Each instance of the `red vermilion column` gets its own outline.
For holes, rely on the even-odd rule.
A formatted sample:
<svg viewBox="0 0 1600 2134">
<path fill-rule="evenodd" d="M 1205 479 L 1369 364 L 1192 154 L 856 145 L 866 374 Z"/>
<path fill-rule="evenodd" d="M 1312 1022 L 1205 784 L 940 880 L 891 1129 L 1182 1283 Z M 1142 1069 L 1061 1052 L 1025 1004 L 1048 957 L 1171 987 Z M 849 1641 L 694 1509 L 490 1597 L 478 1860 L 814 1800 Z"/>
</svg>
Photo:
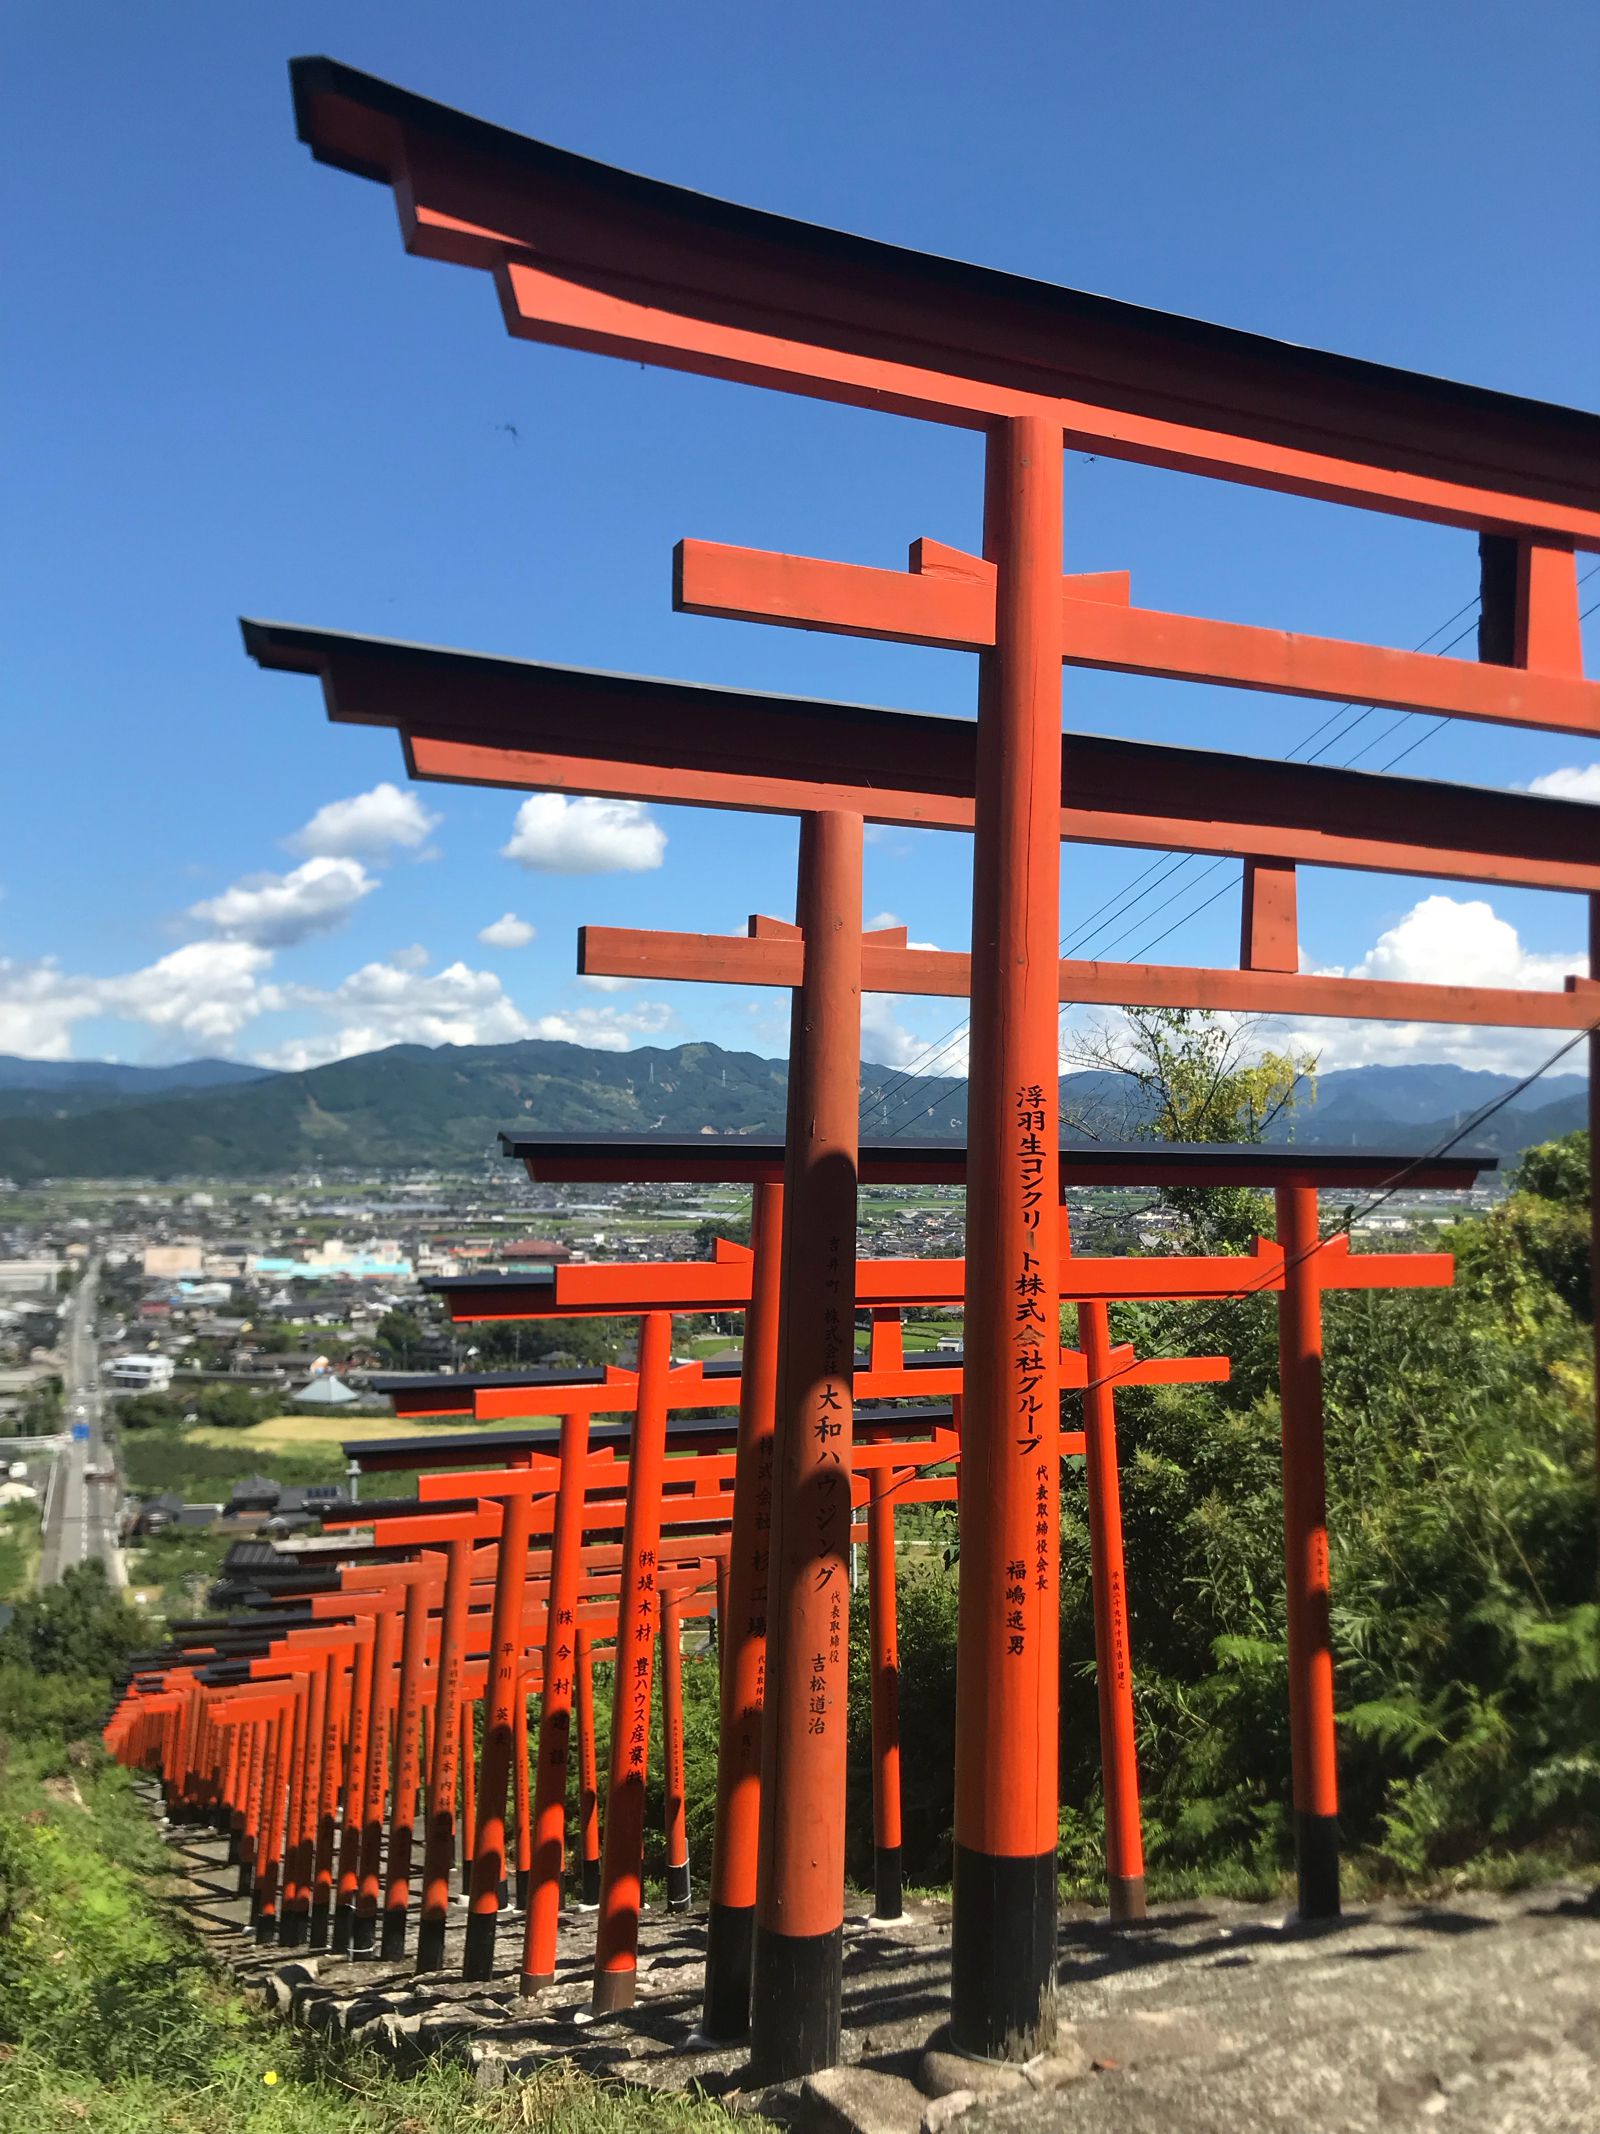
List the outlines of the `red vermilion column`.
<svg viewBox="0 0 1600 2134">
<path fill-rule="evenodd" d="M 1597 1485 L 1600 1485 L 1600 1029 L 1591 1034 L 1588 1043 L 1588 1121 L 1590 1162 L 1591 1310 L 1595 1356 L 1595 1420 Z M 1600 981 L 1600 893 L 1592 893 L 1589 900 L 1589 967 L 1591 978 Z"/>
<path fill-rule="evenodd" d="M 339 1827 L 339 1797 L 352 1675 L 357 1655 L 354 1645 L 329 1652 L 324 1663 L 328 1683 L 324 1716 L 324 1733 L 319 1786 L 317 1836 L 310 1940 L 313 1947 L 326 1947 L 331 1933 L 335 1856 Z"/>
<path fill-rule="evenodd" d="M 527 1905 L 532 1861 L 529 1756 L 528 1697 L 532 1693 L 532 1666 L 520 1670 L 517 1696 L 514 1708 L 512 1765 L 515 1814 L 515 1902 L 524 1909 Z"/>
<path fill-rule="evenodd" d="M 337 1953 L 351 1949 L 358 1889 L 376 1633 L 372 1626 L 364 1646 L 353 1655 L 350 1704 L 344 1763 L 344 1802 L 335 1893 L 332 1945 Z"/>
<path fill-rule="evenodd" d="M 292 1748 L 294 1698 L 291 1692 L 280 1700 L 269 1724 L 267 1754 L 263 1769 L 263 1795 L 251 1913 L 256 1943 L 269 1943 L 275 1938 L 286 1806 L 284 1797 Z"/>
<path fill-rule="evenodd" d="M 996 423 L 988 434 L 984 551 L 996 569 L 996 645 L 981 658 L 974 851 L 965 1332 L 952 1935 L 952 2034 L 958 2049 L 981 2057 L 1029 2057 L 1055 2033 L 1058 1672 L 1058 972 L 1061 768 L 1062 431 L 1058 420 L 1035 415 Z"/>
<path fill-rule="evenodd" d="M 249 1895 L 252 1889 L 259 1828 L 262 1769 L 266 1746 L 266 1727 L 263 1718 L 248 1722 L 244 1730 L 246 1746 L 245 1790 L 238 1856 L 239 1871 L 237 1889 L 238 1895 Z"/>
<path fill-rule="evenodd" d="M 521 1981 L 523 1994 L 538 1993 L 554 1980 L 565 1851 L 567 1786 L 571 1749 L 573 1693 L 579 1635 L 576 1625 L 589 1438 L 589 1414 L 582 1412 L 563 1417 L 560 1440 L 560 1476 L 554 1521 L 538 1744 L 538 1765 L 532 1808 L 532 1846 Z"/>
<path fill-rule="evenodd" d="M 321 1738 L 325 1701 L 325 1675 L 321 1664 L 307 1668 L 297 1717 L 294 1771 L 291 1790 L 291 1838 L 286 1860 L 284 1896 L 279 1931 L 281 1945 L 303 1946 L 308 1936 L 315 1837 L 315 1749 Z"/>
<path fill-rule="evenodd" d="M 690 1871 L 686 1829 L 682 1660 L 682 1605 L 675 1594 L 663 1595 L 661 1613 L 662 1679 L 662 1723 L 664 1758 L 664 1813 L 666 1852 L 666 1883 L 668 1907 L 672 1912 L 686 1909 L 690 1902 Z"/>
<path fill-rule="evenodd" d="M 899 1684 L 898 1662 L 894 1477 L 891 1470 L 875 1467 L 869 1477 L 868 1550 L 874 1817 L 874 1915 L 881 1919 L 898 1919 L 903 1912 Z"/>
<path fill-rule="evenodd" d="M 393 1704 L 398 1615 L 396 1606 L 388 1601 L 374 1615 L 372 1651 L 372 1682 L 361 1815 L 359 1870 L 351 1943 L 355 1952 L 369 1952 L 375 1947 L 382 1888 L 383 1813 L 390 1765 L 389 1721 Z"/>
<path fill-rule="evenodd" d="M 464 1537 L 451 1539 L 446 1548 L 444 1589 L 441 1609 L 428 1775 L 422 1907 L 418 1933 L 417 1971 L 435 1971 L 443 1965 L 450 1899 L 449 1876 L 453 1859 L 460 1727 L 458 1714 L 469 1596 L 472 1542 Z"/>
<path fill-rule="evenodd" d="M 1077 1307 L 1080 1345 L 1084 1356 L 1087 1382 L 1084 1397 L 1085 1443 L 1109 1908 L 1113 1922 L 1145 1918 L 1146 1907 L 1138 1769 L 1111 1352 L 1107 1306 L 1100 1302 L 1082 1302 Z"/>
<path fill-rule="evenodd" d="M 629 2007 L 635 2000 L 638 1930 L 642 1891 L 644 1819 L 667 1415 L 667 1382 L 671 1364 L 671 1315 L 657 1310 L 646 1315 L 641 1324 L 638 1382 L 619 1587 L 611 1746 L 592 2001 L 597 2015 Z"/>
<path fill-rule="evenodd" d="M 733 2040 L 746 2034 L 749 2023 L 760 1807 L 761 1744 L 767 1635 L 767 1602 L 783 1223 L 783 1185 L 759 1182 L 753 1189 L 751 1296 L 744 1323 L 739 1420 L 725 1608 L 719 1591 L 720 1728 L 702 2026 L 708 2040 Z"/>
<path fill-rule="evenodd" d="M 787 1116 L 782 1302 L 773 1460 L 774 1488 L 751 2019 L 752 2065 L 760 2081 L 789 2079 L 836 2064 L 839 2048 L 842 1973 L 856 1216 L 859 1137 L 862 820 L 858 815 L 829 811 L 802 818 L 797 915 L 804 939 L 804 970 L 793 1013 Z"/>
<path fill-rule="evenodd" d="M 395 1749 L 380 1954 L 391 1960 L 404 1955 L 420 1772 L 420 1725 L 430 1604 L 438 1592 L 436 1580 L 413 1570 L 408 1578 L 403 1606 L 400 1669 L 395 1716 Z"/>
<path fill-rule="evenodd" d="M 600 1893 L 600 1839 L 598 1805 L 598 1779 L 592 1642 L 588 1632 L 580 1627 L 575 1636 L 579 1770 L 578 1820 L 581 1866 L 581 1908 L 597 1909 Z"/>
<path fill-rule="evenodd" d="M 466 1687 L 461 1701 L 458 1720 L 459 1730 L 459 1775 L 460 1809 L 458 1821 L 460 1850 L 460 1885 L 463 1896 L 470 1890 L 472 1879 L 472 1863 L 477 1825 L 476 1784 L 478 1744 L 476 1718 L 479 1700 L 473 1689 Z"/>
<path fill-rule="evenodd" d="M 1285 1256 L 1285 1281 L 1279 1300 L 1280 1379 L 1289 1688 L 1299 1910 L 1303 1918 L 1334 1917 L 1340 1912 L 1338 1802 L 1325 1471 L 1320 1284 L 1316 1256 L 1319 1236 L 1317 1191 L 1314 1186 L 1288 1185 L 1277 1188 L 1277 1230 Z"/>
<path fill-rule="evenodd" d="M 477 1811 L 462 1976 L 468 1980 L 492 1977 L 501 1886 L 505 1878 L 507 1789 L 514 1750 L 514 1709 L 521 1688 L 522 1618 L 533 1498 L 526 1492 L 515 1492 L 503 1500 L 484 1704 L 484 1728 L 478 1780 Z"/>
<path fill-rule="evenodd" d="M 248 1728 L 243 1722 L 233 1721 L 228 1724 L 226 1731 L 226 1775 L 223 1795 L 228 1839 L 227 1862 L 237 1866 L 243 1828 L 247 1779 Z"/>
</svg>

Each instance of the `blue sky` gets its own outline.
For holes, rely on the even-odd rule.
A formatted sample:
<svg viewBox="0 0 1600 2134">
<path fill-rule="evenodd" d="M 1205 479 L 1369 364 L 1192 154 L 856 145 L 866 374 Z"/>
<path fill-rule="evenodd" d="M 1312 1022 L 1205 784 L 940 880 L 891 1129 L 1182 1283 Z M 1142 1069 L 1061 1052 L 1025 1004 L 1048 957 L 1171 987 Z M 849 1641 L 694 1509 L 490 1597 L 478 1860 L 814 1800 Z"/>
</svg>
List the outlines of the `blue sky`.
<svg viewBox="0 0 1600 2134">
<path fill-rule="evenodd" d="M 240 612 L 528 656 L 966 714 L 976 681 L 971 658 L 672 615 L 669 552 L 681 534 L 889 564 L 918 533 L 976 545 L 980 447 L 964 433 L 511 342 L 485 276 L 405 258 L 384 192 L 314 165 L 292 135 L 285 60 L 318 50 L 581 152 L 752 204 L 1246 328 L 1583 407 L 1596 405 L 1599 14 L 1581 0 L 1289 9 L 1241 0 L 1080 5 L 658 5 L 160 4 L 15 0 L 0 31 L 8 77 L 9 501 L 4 845 L 0 845 L 0 1052 L 158 1060 L 211 1051 L 294 1064 L 396 1040 L 564 1035 L 615 1045 L 699 1037 L 779 1053 L 787 1024 L 777 995 L 658 985 L 603 992 L 570 975 L 580 922 L 733 930 L 748 910 L 792 910 L 794 828 L 778 820 L 655 809 L 644 823 L 534 813 L 518 837 L 516 795 L 404 785 L 392 735 L 327 726 L 314 685 L 257 672 L 239 650 Z M 1068 459 L 1068 566 L 1131 569 L 1140 603 L 1414 645 L 1473 598 L 1477 566 L 1470 536 L 1128 467 Z M 1552 981 L 1584 941 L 1576 900 L 1313 873 L 1302 887 L 1302 951 L 1315 966 Z M 1326 716 L 1314 705 L 1068 671 L 1064 718 L 1070 727 L 1288 755 Z M 967 938 L 965 841 L 889 833 L 868 847 L 867 906 L 948 947 Z M 1170 958 L 1229 961 L 1237 952 L 1236 899 L 1198 861 L 1090 943 L 1102 953 Z M 1599 769 L 1594 745 L 1454 723 L 1406 758 L 1408 772 L 1506 786 Z M 1543 1039 L 1320 1028 L 1327 1062 L 1442 1056 L 1493 1067 L 1539 1057 Z M 949 1002 L 873 1003 L 868 1052 L 899 1062 L 954 1022 Z M 1069 848 L 1064 863 L 1067 926 L 1080 925 L 1147 861 Z M 1381 766 L 1415 731 L 1375 713 L 1333 755 Z"/>
</svg>

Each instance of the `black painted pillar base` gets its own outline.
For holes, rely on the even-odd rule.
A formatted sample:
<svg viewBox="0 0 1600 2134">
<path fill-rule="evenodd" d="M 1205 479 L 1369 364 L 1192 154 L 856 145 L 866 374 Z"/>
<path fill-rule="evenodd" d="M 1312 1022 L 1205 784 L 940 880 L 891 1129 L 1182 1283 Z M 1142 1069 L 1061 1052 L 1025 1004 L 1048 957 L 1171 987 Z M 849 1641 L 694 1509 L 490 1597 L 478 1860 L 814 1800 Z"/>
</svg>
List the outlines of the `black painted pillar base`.
<svg viewBox="0 0 1600 2134">
<path fill-rule="evenodd" d="M 1144 1920 L 1147 1915 L 1145 1879 L 1142 1875 L 1137 1877 L 1109 1877 L 1109 1915 L 1113 1924 Z"/>
<path fill-rule="evenodd" d="M 292 1947 L 303 1946 L 308 1938 L 309 1916 L 305 1910 L 286 1910 L 279 1919 L 278 1938 L 280 1945 Z"/>
<path fill-rule="evenodd" d="M 445 1918 L 424 1917 L 419 1924 L 416 1969 L 417 1973 L 430 1973 L 444 1968 L 447 1922 Z"/>
<path fill-rule="evenodd" d="M 376 1913 L 358 1905 L 354 1913 L 350 1945 L 352 1953 L 369 1954 L 373 1951 L 376 1941 Z"/>
<path fill-rule="evenodd" d="M 686 1860 L 678 1865 L 668 1864 L 666 1872 L 666 1885 L 668 1909 L 674 1912 L 686 1910 L 691 1902 L 690 1865 Z"/>
<path fill-rule="evenodd" d="M 1308 1920 L 1337 1918 L 1340 1914 L 1340 1844 L 1337 1817 L 1315 1815 L 1296 1811 L 1295 1822 L 1299 1917 Z"/>
<path fill-rule="evenodd" d="M 461 1977 L 467 1980 L 485 1980 L 493 1977 L 498 1913 L 494 1911 L 468 1912 Z"/>
<path fill-rule="evenodd" d="M 633 1967 L 622 1970 L 597 1972 L 594 1979 L 592 1997 L 592 2013 L 597 2016 L 620 2012 L 632 2007 L 636 2001 L 637 1973 Z"/>
<path fill-rule="evenodd" d="M 515 1904 L 518 1909 L 525 1912 L 528 1906 L 531 1876 L 531 1870 L 517 1869 L 515 1880 Z"/>
<path fill-rule="evenodd" d="M 900 1846 L 876 1848 L 874 1862 L 874 1917 L 883 1920 L 899 1919 L 903 1913 L 902 1853 Z"/>
<path fill-rule="evenodd" d="M 955 1845 L 953 1862 L 952 2037 L 959 2052 L 982 2059 L 1025 2060 L 1048 2048 L 1056 2035 L 1055 1979 L 1057 1896 L 1057 1858 L 1054 1851 L 1031 1857 L 992 1856 Z"/>
<path fill-rule="evenodd" d="M 331 1924 L 329 1905 L 313 1905 L 310 1921 L 309 1946 L 318 1949 L 328 1948 L 330 1939 Z"/>
<path fill-rule="evenodd" d="M 382 1959 L 395 1960 L 404 1957 L 406 1944 L 407 1914 L 404 1908 L 397 1907 L 383 1911 L 379 1950 Z"/>
<path fill-rule="evenodd" d="M 840 2051 L 843 1927 L 808 1937 L 782 1935 L 757 1922 L 754 1930 L 751 2005 L 751 2069 L 758 2083 L 793 2079 L 837 2065 Z"/>
<path fill-rule="evenodd" d="M 597 1909 L 600 1901 L 601 1885 L 601 1871 L 600 1860 L 585 1860 L 583 1864 L 581 1902 L 584 1908 Z"/>
<path fill-rule="evenodd" d="M 244 1861 L 239 1868 L 236 1889 L 236 1895 L 247 1896 L 252 1893 L 254 1885 L 254 1873 L 252 1865 Z"/>
<path fill-rule="evenodd" d="M 257 1945 L 265 1945 L 273 1943 L 278 1937 L 278 1921 L 273 1913 L 263 1912 L 254 1921 L 254 1939 Z"/>
<path fill-rule="evenodd" d="M 753 1906 L 727 1906 L 713 1901 L 709 1907 L 703 2006 L 700 2028 L 702 2035 L 715 2042 L 732 2042 L 747 2036 L 749 2028 L 755 1912 Z"/>
<path fill-rule="evenodd" d="M 332 1947 L 335 1952 L 347 1953 L 351 1950 L 354 1921 L 354 1904 L 340 1903 L 334 1910 L 332 1932 Z"/>
</svg>

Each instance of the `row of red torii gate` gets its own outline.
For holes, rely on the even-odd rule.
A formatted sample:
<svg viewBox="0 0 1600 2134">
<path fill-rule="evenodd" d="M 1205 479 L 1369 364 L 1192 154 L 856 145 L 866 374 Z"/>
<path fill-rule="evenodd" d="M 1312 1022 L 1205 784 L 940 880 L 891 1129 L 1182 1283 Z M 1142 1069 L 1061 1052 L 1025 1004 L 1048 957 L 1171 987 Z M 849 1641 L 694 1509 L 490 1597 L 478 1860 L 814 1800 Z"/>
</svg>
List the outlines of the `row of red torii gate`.
<svg viewBox="0 0 1600 2134">
<path fill-rule="evenodd" d="M 1059 1463 L 1064 1444 L 1087 1455 L 1111 1905 L 1134 1915 L 1143 1894 L 1112 1406 L 1117 1384 L 1217 1374 L 1223 1357 L 1135 1358 L 1111 1347 L 1106 1305 L 1133 1297 L 1279 1297 L 1293 1784 L 1301 1911 L 1338 1907 L 1337 1800 L 1322 1447 L 1320 1294 L 1331 1287 L 1448 1281 L 1447 1260 L 1360 1254 L 1319 1230 L 1317 1191 L 1470 1184 L 1473 1160 L 1274 1151 L 1062 1148 L 1057 1083 L 1062 1003 L 1140 1004 L 1588 1033 L 1594 1121 L 1600 988 L 1600 810 L 1573 802 L 1062 732 L 1063 664 L 1597 736 L 1600 686 L 1583 675 L 1577 556 L 1600 546 L 1600 420 L 919 255 L 680 191 L 511 134 L 324 59 L 293 65 L 298 130 L 319 161 L 392 187 L 409 251 L 490 272 L 512 334 L 979 431 L 986 447 L 983 554 L 916 539 L 903 572 L 683 541 L 672 586 L 680 610 L 971 650 L 979 656 L 977 721 L 721 690 L 250 621 L 244 640 L 261 666 L 317 675 L 331 718 L 397 729 L 412 777 L 766 811 L 800 819 L 795 919 L 753 918 L 745 938 L 585 929 L 582 972 L 785 987 L 794 998 L 785 1144 L 506 1141 L 539 1179 L 742 1178 L 754 1187 L 753 1244 L 697 1266 L 560 1268 L 552 1281 L 449 1286 L 459 1319 L 637 1313 L 637 1367 L 598 1379 L 396 1385 L 400 1412 L 560 1417 L 559 1429 L 433 1446 L 417 1502 L 387 1507 L 309 1591 L 304 1570 L 268 1573 L 245 1621 L 199 1622 L 132 1676 L 109 1728 L 121 1754 L 159 1766 L 176 1809 L 227 1817 L 266 1932 L 403 1940 L 419 1797 L 424 1825 L 418 1959 L 438 1963 L 454 1826 L 469 1899 L 463 1965 L 478 1977 L 494 1962 L 502 1883 L 525 1877 L 524 1985 L 551 1976 L 574 1710 L 581 1768 L 588 1665 L 609 1653 L 613 1702 L 593 1998 L 607 2012 L 632 1999 L 653 1648 L 662 1639 L 672 1886 L 683 1895 L 678 1683 L 683 1619 L 715 1604 L 722 1710 L 704 2023 L 775 2079 L 831 2064 L 840 2039 L 850 1548 L 864 1512 L 873 1628 L 877 1903 L 898 1904 L 892 1507 L 953 1491 L 961 1521 L 951 2031 L 961 2051 L 1011 2057 L 1040 2049 L 1055 2023 Z M 1135 607 L 1127 572 L 1062 573 L 1065 447 L 1472 530 L 1483 594 L 1477 659 L 1462 660 Z M 1299 970 L 1296 870 L 1307 865 L 1535 888 L 1586 899 L 1591 971 L 1557 992 L 1323 976 Z M 1062 841 L 1221 854 L 1243 862 L 1238 969 L 1064 959 L 1059 940 Z M 861 990 L 966 997 L 973 1031 L 966 1149 L 861 1143 Z M 1252 1258 L 1095 1260 L 1071 1252 L 1060 1191 L 1068 1179 L 1273 1187 L 1278 1231 Z M 861 922 L 862 830 L 875 822 L 972 833 L 972 951 L 922 950 Z M 967 1188 L 964 1262 L 857 1261 L 856 1187 L 871 1179 L 954 1178 Z M 670 1363 L 672 1313 L 744 1310 L 738 1383 Z M 932 1300 L 963 1310 L 960 1361 L 901 1353 L 897 1313 Z M 520 1749 L 532 1691 L 540 1713 L 533 1765 Z M 1078 1388 L 1082 1431 L 1063 1434 L 1062 1395 Z"/>
</svg>

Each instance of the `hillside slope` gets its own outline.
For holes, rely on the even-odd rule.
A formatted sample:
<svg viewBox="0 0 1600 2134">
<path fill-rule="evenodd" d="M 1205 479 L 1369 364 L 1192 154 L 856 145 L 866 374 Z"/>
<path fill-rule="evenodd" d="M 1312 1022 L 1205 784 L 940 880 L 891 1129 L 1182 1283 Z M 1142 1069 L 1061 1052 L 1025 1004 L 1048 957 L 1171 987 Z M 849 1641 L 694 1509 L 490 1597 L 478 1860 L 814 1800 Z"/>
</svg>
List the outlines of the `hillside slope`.
<svg viewBox="0 0 1600 2134">
<path fill-rule="evenodd" d="M 80 1103 L 92 1076 L 74 1086 L 47 1072 L 45 1092 L 14 1088 L 0 1095 L 0 1174 L 27 1183 L 46 1177 L 264 1176 L 317 1168 L 469 1167 L 498 1160 L 496 1133 L 520 1124 L 554 1132 L 782 1133 L 786 1063 L 701 1043 L 616 1053 L 533 1039 L 499 1046 L 429 1048 L 407 1044 L 297 1073 L 261 1075 L 212 1087 L 170 1086 L 159 1097 L 137 1096 L 121 1080 L 95 1105 Z M 1295 1139 L 1308 1145 L 1375 1145 L 1418 1150 L 1437 1144 L 1482 1105 L 1513 1085 L 1510 1078 L 1451 1066 L 1352 1069 L 1324 1076 L 1316 1100 L 1292 1120 Z M 944 1077 L 914 1078 L 871 1063 L 863 1068 L 863 1132 L 868 1138 L 951 1139 L 965 1135 L 966 1084 Z M 1583 1124 L 1585 1083 L 1564 1075 L 1539 1083 L 1467 1139 L 1506 1156 Z M 1136 1128 L 1139 1114 L 1125 1082 L 1098 1072 L 1065 1078 L 1063 1104 L 1097 1138 L 1121 1138 Z M 49 1099 L 35 1115 L 6 1114 L 7 1102 L 33 1094 Z M 65 1063 L 3 1062 L 11 1070 L 58 1070 Z M 164 1071 L 107 1069 L 113 1076 Z M 194 1063 L 176 1074 L 229 1063 Z"/>
</svg>

